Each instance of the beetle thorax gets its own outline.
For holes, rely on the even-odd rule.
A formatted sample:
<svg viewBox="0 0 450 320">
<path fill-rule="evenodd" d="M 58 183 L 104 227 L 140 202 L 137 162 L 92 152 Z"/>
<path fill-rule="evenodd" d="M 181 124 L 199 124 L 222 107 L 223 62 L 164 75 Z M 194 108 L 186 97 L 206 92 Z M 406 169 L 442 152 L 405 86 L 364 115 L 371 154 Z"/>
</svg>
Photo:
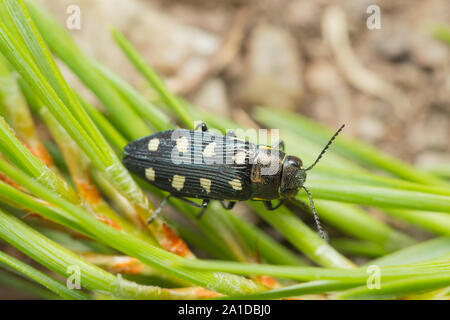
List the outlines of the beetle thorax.
<svg viewBox="0 0 450 320">
<path fill-rule="evenodd" d="M 267 200 L 279 198 L 279 189 L 280 185 L 283 161 L 285 157 L 285 153 L 277 149 L 273 149 L 269 147 L 259 146 L 252 164 L 251 174 L 252 190 L 253 200 L 262 199 Z"/>
</svg>

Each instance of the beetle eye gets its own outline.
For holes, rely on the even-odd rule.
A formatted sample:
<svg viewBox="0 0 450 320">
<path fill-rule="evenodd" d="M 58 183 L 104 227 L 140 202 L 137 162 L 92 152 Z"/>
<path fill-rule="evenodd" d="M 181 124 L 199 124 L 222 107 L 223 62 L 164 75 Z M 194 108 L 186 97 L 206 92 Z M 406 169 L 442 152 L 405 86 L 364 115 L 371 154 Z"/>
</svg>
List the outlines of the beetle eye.
<svg viewBox="0 0 450 320">
<path fill-rule="evenodd" d="M 289 163 L 289 165 L 293 166 L 299 169 L 302 165 L 302 161 L 298 158 L 296 157 L 290 156 Z"/>
</svg>

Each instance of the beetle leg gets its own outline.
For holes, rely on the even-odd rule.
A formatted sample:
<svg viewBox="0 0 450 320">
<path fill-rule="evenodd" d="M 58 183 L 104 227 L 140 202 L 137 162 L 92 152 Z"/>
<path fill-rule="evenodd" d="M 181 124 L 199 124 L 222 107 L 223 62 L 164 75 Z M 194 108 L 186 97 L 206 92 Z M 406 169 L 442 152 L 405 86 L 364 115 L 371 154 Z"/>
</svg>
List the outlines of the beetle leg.
<svg viewBox="0 0 450 320">
<path fill-rule="evenodd" d="M 172 195 L 168 195 L 162 200 L 159 206 L 155 211 L 153 216 L 152 216 L 148 219 L 147 224 L 148 225 L 153 222 L 153 221 L 160 213 L 163 208 L 167 202 L 168 200 Z"/>
<path fill-rule="evenodd" d="M 198 130 L 201 126 L 202 132 L 204 132 L 208 131 L 207 125 L 203 122 L 199 124 L 195 127 L 196 128 L 193 130 Z"/>
<path fill-rule="evenodd" d="M 195 207 L 200 208 L 204 208 L 205 204 L 204 204 L 206 200 L 210 201 L 208 200 L 210 199 L 204 199 L 202 204 L 199 204 L 188 199 L 182 197 L 174 196 L 176 195 L 171 195 L 171 196 L 176 198 L 189 204 Z"/>
<path fill-rule="evenodd" d="M 274 207 L 272 206 L 272 202 L 270 201 L 264 201 L 264 206 L 265 204 L 266 209 L 270 211 L 275 210 L 281 206 L 285 201 L 283 198 L 282 200 L 280 200 L 278 204 Z"/>
<path fill-rule="evenodd" d="M 197 218 L 200 218 L 208 206 L 210 201 L 210 199 L 203 199 L 202 205 L 194 202 L 190 200 L 185 198 L 179 197 L 173 195 L 169 195 L 162 201 L 160 207 L 157 209 L 154 217 L 156 217 L 156 212 L 159 214 L 160 208 L 162 209 L 162 206 L 165 205 L 165 200 L 167 203 L 167 199 L 170 197 L 174 197 L 191 205 L 195 207 L 200 208 L 202 209 L 198 215 L 197 214 Z"/>
<path fill-rule="evenodd" d="M 286 150 L 285 149 L 285 144 L 283 140 L 278 141 L 274 146 L 273 144 L 273 149 L 278 149 L 282 151 Z"/>
<path fill-rule="evenodd" d="M 223 201 L 220 201 L 221 204 L 223 208 L 227 210 L 231 210 L 234 206 L 236 203 L 236 201 L 229 201 L 229 202 L 226 206 Z"/>
<path fill-rule="evenodd" d="M 202 204 L 201 205 L 202 208 L 198 214 L 197 214 L 196 218 L 199 219 L 202 217 L 206 210 L 210 202 L 210 200 L 208 199 L 204 199 Z"/>
</svg>

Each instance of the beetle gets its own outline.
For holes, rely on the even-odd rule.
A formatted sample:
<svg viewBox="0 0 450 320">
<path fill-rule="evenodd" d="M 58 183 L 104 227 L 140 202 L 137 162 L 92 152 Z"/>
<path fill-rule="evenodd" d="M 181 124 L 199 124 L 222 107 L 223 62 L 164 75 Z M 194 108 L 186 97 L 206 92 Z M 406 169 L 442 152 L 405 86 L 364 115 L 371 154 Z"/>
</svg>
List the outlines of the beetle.
<svg viewBox="0 0 450 320">
<path fill-rule="evenodd" d="M 122 162 L 128 170 L 157 187 L 170 193 L 162 202 L 148 222 L 149 224 L 157 216 L 170 197 L 175 197 L 201 209 L 198 218 L 203 214 L 211 200 L 219 200 L 225 209 L 232 209 L 237 201 L 253 200 L 258 201 L 263 201 L 267 210 L 275 210 L 289 199 L 293 199 L 301 187 L 307 193 L 320 236 L 324 239 L 324 234 L 319 221 L 311 194 L 304 184 L 306 177 L 306 172 L 315 166 L 344 126 L 340 127 L 332 137 L 314 162 L 305 169 L 300 158 L 285 153 L 283 140 L 273 146 L 259 145 L 237 138 L 233 132 L 229 132 L 225 135 L 211 133 L 203 122 L 193 130 L 181 129 L 163 131 L 131 142 L 125 146 Z M 201 205 L 186 198 L 203 199 Z M 274 207 L 271 200 L 280 200 Z"/>
</svg>

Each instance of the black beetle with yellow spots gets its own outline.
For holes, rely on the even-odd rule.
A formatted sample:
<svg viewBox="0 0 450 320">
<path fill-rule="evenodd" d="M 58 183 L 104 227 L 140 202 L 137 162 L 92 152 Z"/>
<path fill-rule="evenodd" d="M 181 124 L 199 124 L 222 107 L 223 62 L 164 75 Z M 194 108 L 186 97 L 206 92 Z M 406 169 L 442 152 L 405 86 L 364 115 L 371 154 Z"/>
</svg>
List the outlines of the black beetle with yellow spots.
<svg viewBox="0 0 450 320">
<path fill-rule="evenodd" d="M 237 201 L 253 200 L 263 201 L 267 210 L 275 210 L 288 199 L 293 199 L 301 187 L 308 195 L 318 228 L 323 238 L 323 232 L 319 223 L 310 192 L 304 185 L 307 171 L 313 168 L 320 159 L 334 139 L 344 126 L 335 133 L 312 165 L 304 169 L 302 162 L 298 157 L 286 155 L 283 141 L 273 146 L 257 145 L 241 139 L 236 138 L 232 132 L 225 135 L 210 133 L 203 122 L 201 130 L 193 130 L 179 129 L 163 131 L 131 142 L 125 147 L 123 161 L 126 168 L 155 186 L 170 193 L 161 203 L 149 223 L 157 216 L 170 197 L 175 197 L 202 209 L 199 214 L 199 218 L 212 200 L 219 200 L 225 209 L 232 209 Z M 202 205 L 185 198 L 192 198 L 203 199 Z M 279 200 L 278 205 L 272 206 L 272 200 Z"/>
</svg>

